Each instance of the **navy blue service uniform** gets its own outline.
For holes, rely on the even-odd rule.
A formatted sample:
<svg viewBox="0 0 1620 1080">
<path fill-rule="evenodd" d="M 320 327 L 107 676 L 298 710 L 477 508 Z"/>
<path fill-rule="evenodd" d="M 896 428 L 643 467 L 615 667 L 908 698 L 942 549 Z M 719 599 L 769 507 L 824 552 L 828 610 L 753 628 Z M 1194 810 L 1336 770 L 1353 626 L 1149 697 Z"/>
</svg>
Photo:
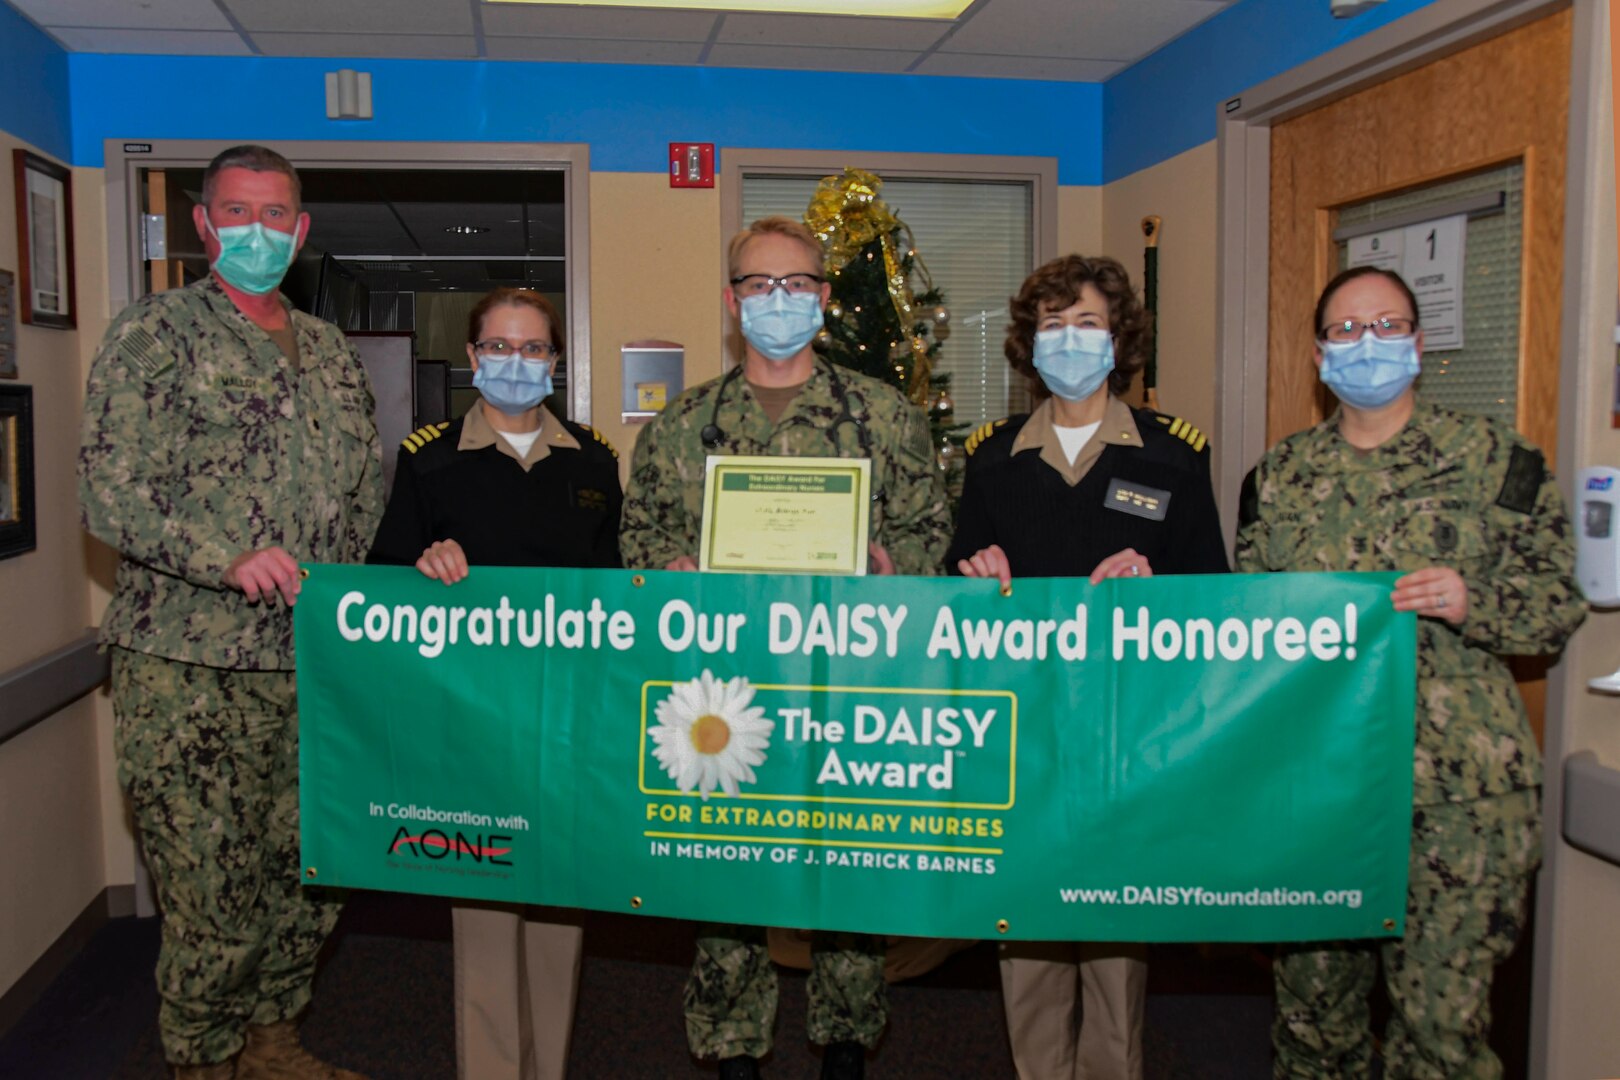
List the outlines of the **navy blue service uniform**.
<svg viewBox="0 0 1620 1080">
<path fill-rule="evenodd" d="M 469 565 L 609 567 L 621 566 L 617 537 L 622 499 L 616 453 L 591 427 L 558 418 L 543 408 L 541 433 L 523 460 L 488 424 L 479 404 L 460 420 L 421 429 L 405 439 L 398 459 L 394 487 L 367 562 L 411 566 L 434 541 L 453 539 L 461 545 Z"/>
<path fill-rule="evenodd" d="M 1031 413 L 986 425 L 970 438 L 967 471 L 956 531 L 946 557 L 946 571 L 955 574 L 957 562 L 991 545 L 1001 546 L 1016 577 L 1088 576 L 1101 560 L 1129 547 L 1146 557 L 1154 573 L 1225 573 L 1229 568 L 1211 485 L 1207 438 L 1185 421 L 1145 409 L 1133 409 L 1111 396 L 1099 429 L 1071 466 L 1053 432 L 1050 400 Z"/>
<path fill-rule="evenodd" d="M 393 491 L 367 562 L 411 565 L 437 540 L 455 540 L 470 566 L 618 567 L 621 494 L 616 451 L 590 427 L 558 418 L 542 406 L 540 431 L 523 455 L 490 426 L 481 401 L 462 420 L 422 428 L 406 437 L 398 461 Z M 582 924 L 577 912 L 535 906 L 459 901 L 452 906 L 457 1075 L 465 1080 L 560 1080 L 566 1073 L 582 951 Z"/>
<path fill-rule="evenodd" d="M 1070 463 L 1053 424 L 1053 402 L 1045 401 L 1030 414 L 987 424 L 967 440 L 968 464 L 956 532 L 947 555 L 947 572 L 957 573 L 957 562 L 993 544 L 1002 547 L 1014 577 L 1087 577 L 1106 558 L 1130 547 L 1146 557 L 1154 573 L 1223 573 L 1229 568 L 1212 493 L 1206 437 L 1187 422 L 1147 410 L 1134 410 L 1110 395 L 1097 431 Z M 1014 942 L 1000 946 L 1003 999 L 1015 1068 L 1020 1077 L 1064 1078 L 1104 1076 L 1138 1080 L 1144 1075 L 1141 1037 L 1145 1022 L 1146 948 L 1140 944 L 1095 942 Z"/>
</svg>

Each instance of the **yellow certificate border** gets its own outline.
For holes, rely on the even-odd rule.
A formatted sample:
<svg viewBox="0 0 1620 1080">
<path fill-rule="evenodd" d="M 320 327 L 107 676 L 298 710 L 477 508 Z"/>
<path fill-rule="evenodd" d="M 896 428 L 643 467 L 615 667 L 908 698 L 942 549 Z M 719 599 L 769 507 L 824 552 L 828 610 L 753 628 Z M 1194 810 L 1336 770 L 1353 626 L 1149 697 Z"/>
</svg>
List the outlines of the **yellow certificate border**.
<svg viewBox="0 0 1620 1080">
<path fill-rule="evenodd" d="M 1000 697 L 1008 700 L 1010 717 L 1008 797 L 1005 803 L 962 803 L 945 801 L 863 798 L 848 796 L 792 795 L 740 792 L 735 798 L 744 801 L 769 801 L 866 805 L 967 810 L 1009 810 L 1015 805 L 1018 714 L 1018 697 L 1012 691 L 921 688 L 797 685 L 791 684 L 753 684 L 757 690 L 928 695 L 955 697 Z M 638 786 L 641 794 L 680 798 L 700 798 L 700 792 L 649 788 L 647 783 L 649 692 L 654 687 L 672 687 L 678 684 L 673 680 L 648 680 L 642 685 L 638 775 Z M 733 798 L 722 791 L 710 792 L 710 798 L 725 799 Z"/>
<path fill-rule="evenodd" d="M 860 576 L 866 573 L 867 551 L 866 538 L 869 530 L 871 460 L 864 458 L 835 458 L 711 455 L 707 458 L 701 531 L 700 570 L 708 572 L 739 573 L 798 573 L 822 575 L 846 574 Z M 851 562 L 830 566 L 784 568 L 779 566 L 742 564 L 717 565 L 714 556 L 720 537 L 716 525 L 719 519 L 721 478 L 726 472 L 780 472 L 807 475 L 847 475 L 852 478 L 856 503 L 856 513 L 851 536 Z"/>
</svg>

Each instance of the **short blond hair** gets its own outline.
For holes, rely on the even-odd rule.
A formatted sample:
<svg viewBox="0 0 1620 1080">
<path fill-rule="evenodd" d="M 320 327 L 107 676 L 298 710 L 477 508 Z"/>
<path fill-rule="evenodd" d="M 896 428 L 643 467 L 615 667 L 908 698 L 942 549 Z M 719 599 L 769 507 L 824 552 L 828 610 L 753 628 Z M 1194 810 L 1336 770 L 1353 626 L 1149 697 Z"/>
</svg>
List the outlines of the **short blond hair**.
<svg viewBox="0 0 1620 1080">
<path fill-rule="evenodd" d="M 803 223 L 784 216 L 771 216 L 757 220 L 731 238 L 728 247 L 728 279 L 736 276 L 741 255 L 747 244 L 757 237 L 767 235 L 780 235 L 798 241 L 813 253 L 819 269 L 824 257 L 823 247 L 814 233 Z"/>
</svg>

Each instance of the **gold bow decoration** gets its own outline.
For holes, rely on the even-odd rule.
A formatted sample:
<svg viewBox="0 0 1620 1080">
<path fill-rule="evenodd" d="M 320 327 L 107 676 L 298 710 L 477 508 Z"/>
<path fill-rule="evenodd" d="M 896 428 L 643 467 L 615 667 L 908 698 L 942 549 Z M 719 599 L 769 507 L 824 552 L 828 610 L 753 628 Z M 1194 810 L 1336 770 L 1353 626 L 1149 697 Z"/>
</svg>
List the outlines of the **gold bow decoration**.
<svg viewBox="0 0 1620 1080">
<path fill-rule="evenodd" d="M 925 405 L 930 397 L 932 362 L 926 337 L 916 330 L 915 295 L 904 267 L 905 256 L 913 259 L 913 270 L 928 291 L 934 287 L 915 245 L 910 229 L 881 198 L 882 179 L 869 171 L 846 166 L 841 175 L 823 177 L 803 217 L 806 224 L 823 243 L 826 270 L 835 275 L 851 263 L 874 241 L 880 242 L 887 290 L 914 361 L 908 388 L 911 399 Z M 903 257 L 897 243 L 903 239 L 906 251 Z"/>
</svg>

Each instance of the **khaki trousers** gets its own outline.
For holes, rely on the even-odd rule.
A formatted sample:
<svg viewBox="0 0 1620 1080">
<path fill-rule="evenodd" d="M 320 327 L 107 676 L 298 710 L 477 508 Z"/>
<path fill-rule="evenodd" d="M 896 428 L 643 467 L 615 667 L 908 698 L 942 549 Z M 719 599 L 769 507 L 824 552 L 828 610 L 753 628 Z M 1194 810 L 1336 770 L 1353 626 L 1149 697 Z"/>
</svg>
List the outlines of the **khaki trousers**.
<svg viewBox="0 0 1620 1080">
<path fill-rule="evenodd" d="M 566 1074 L 581 955 L 583 933 L 578 911 L 463 901 L 453 906 L 454 982 L 458 1076 L 463 1080 L 563 1080 Z"/>
<path fill-rule="evenodd" d="M 1142 1048 L 1147 972 L 1145 946 L 1139 944 L 1010 942 L 1001 946 L 1001 975 L 1006 1019 L 1018 1080 L 1143 1080 Z"/>
</svg>

